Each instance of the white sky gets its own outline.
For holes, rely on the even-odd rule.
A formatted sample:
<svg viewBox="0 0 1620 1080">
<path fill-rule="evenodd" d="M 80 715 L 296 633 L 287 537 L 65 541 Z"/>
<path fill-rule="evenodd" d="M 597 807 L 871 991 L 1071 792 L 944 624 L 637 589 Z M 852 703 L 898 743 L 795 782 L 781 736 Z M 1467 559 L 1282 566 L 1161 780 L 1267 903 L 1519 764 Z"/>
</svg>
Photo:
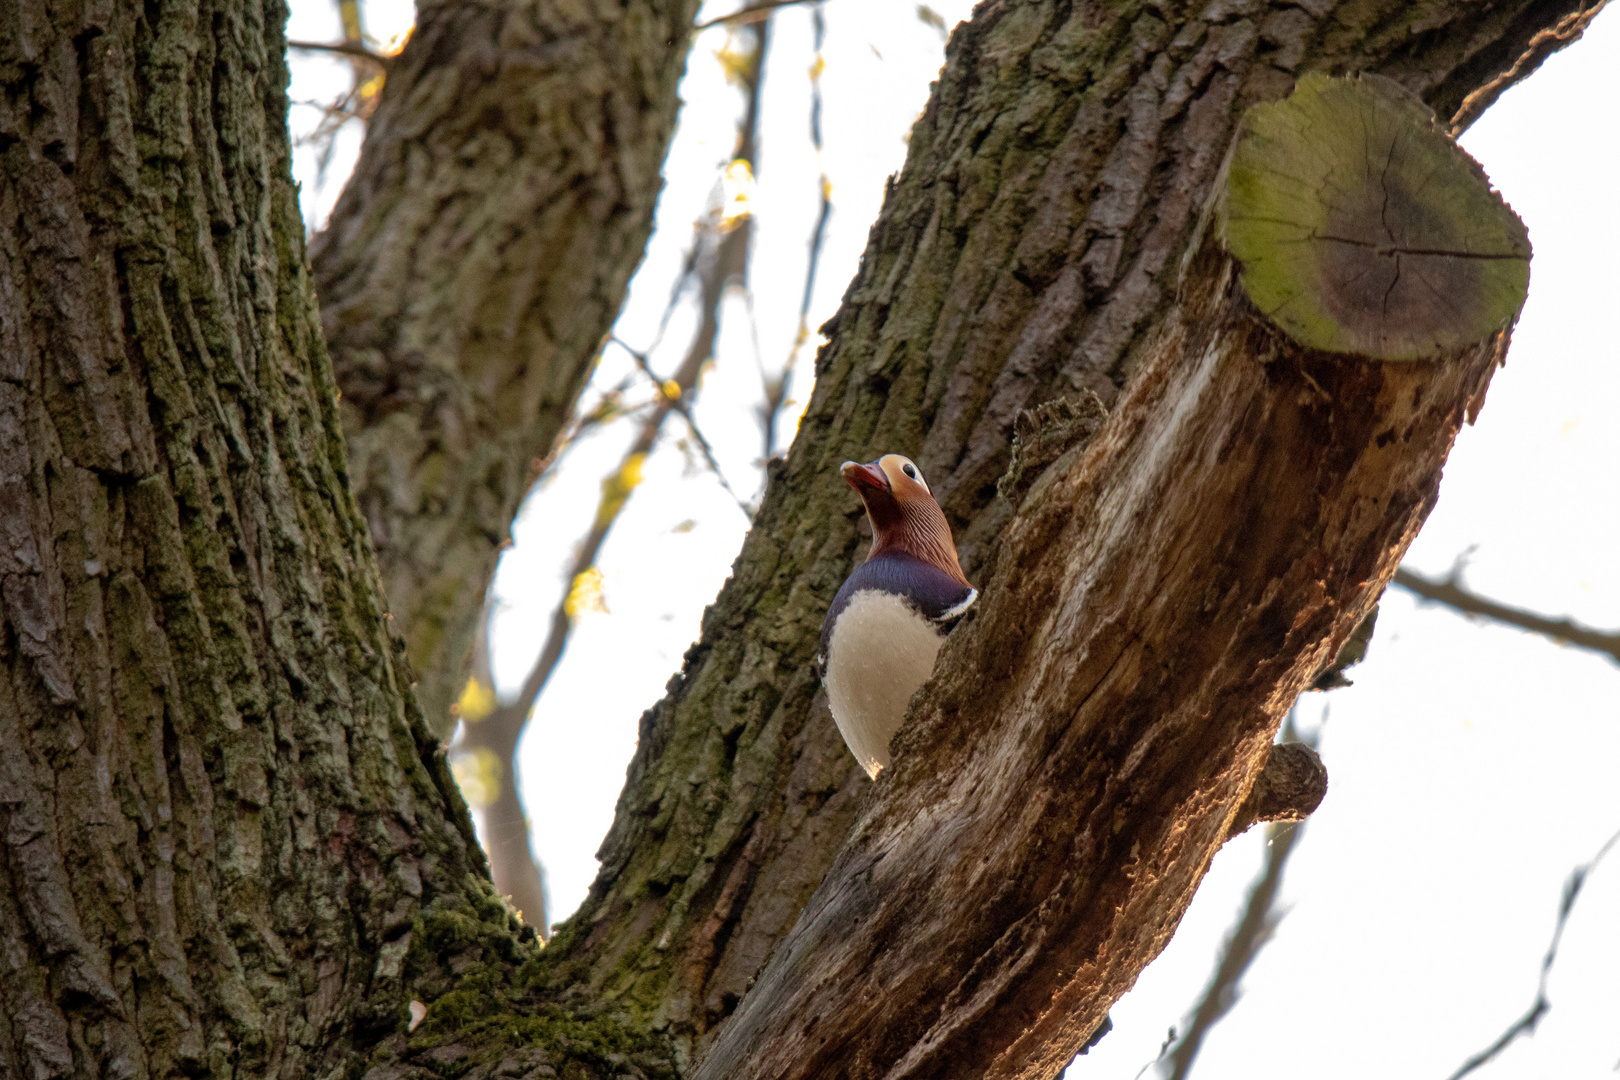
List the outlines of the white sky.
<svg viewBox="0 0 1620 1080">
<path fill-rule="evenodd" d="M 1193 1073 L 1202 1078 L 1445 1077 L 1529 1007 L 1565 877 L 1620 826 L 1620 666 L 1501 626 L 1474 622 L 1390 590 L 1368 661 L 1352 673 L 1356 686 L 1302 702 L 1301 721 L 1313 725 L 1331 708 L 1321 747 L 1333 785 L 1295 853 L 1283 887 L 1288 916 L 1244 982 L 1244 998 L 1208 1040 Z M 1610 327 L 1620 284 L 1620 207 L 1611 192 L 1620 169 L 1619 16 L 1612 15 L 1497 104 L 1463 139 L 1529 226 L 1535 249 L 1529 304 L 1477 428 L 1465 430 L 1447 468 L 1440 501 L 1407 563 L 1437 577 L 1468 551 L 1467 584 L 1499 600 L 1603 627 L 1620 627 L 1620 425 L 1620 349 Z M 608 613 L 583 615 L 520 750 L 526 797 L 557 920 L 578 904 L 596 870 L 594 851 L 609 825 L 642 710 L 657 700 L 738 550 L 746 523 L 733 501 L 666 438 L 599 559 Z M 905 137 L 942 59 L 941 35 L 916 17 L 914 3 L 828 2 L 823 124 L 834 211 L 810 325 L 830 317 L 856 265 L 887 176 L 903 163 Z M 790 7 L 776 14 L 765 89 L 753 266 L 760 355 L 775 368 L 790 350 L 815 204 L 816 167 L 808 142 L 809 11 Z M 1620 1060 L 1620 853 L 1593 873 L 1568 925 L 1540 1031 L 1476 1075 L 1493 1079 L 1613 1077 Z M 497 579 L 496 678 L 514 690 L 540 644 L 570 550 L 592 514 L 598 484 L 632 436 L 623 424 L 578 444 L 548 487 L 524 509 Z M 1192 1007 L 1262 857 L 1263 829 L 1223 850 L 1171 944 L 1113 1011 L 1115 1030 L 1069 1075 L 1130 1080 Z M 639 348 L 649 343 L 692 228 L 731 149 L 738 102 L 714 58 L 727 33 L 713 29 L 698 38 L 681 91 L 687 108 L 668 164 L 658 229 L 615 332 Z M 697 413 L 735 488 L 757 492 L 759 375 L 741 301 L 730 304 L 715 364 L 702 382 Z M 318 192 L 311 153 L 295 162 L 310 219 L 324 218 L 359 145 L 359 131 L 345 131 Z M 339 60 L 295 54 L 293 99 L 323 100 L 348 77 Z M 328 0 L 294 0 L 290 38 L 331 41 L 338 31 Z M 370 0 L 366 27 L 382 41 L 410 25 L 411 5 Z M 689 308 L 674 321 L 654 367 L 672 370 L 690 334 Z M 610 348 L 596 384 L 613 384 L 629 365 Z M 294 107 L 295 135 L 314 125 L 314 110 Z M 968 3 L 933 4 L 953 26 Z M 810 350 L 794 397 L 806 396 Z"/>
</svg>

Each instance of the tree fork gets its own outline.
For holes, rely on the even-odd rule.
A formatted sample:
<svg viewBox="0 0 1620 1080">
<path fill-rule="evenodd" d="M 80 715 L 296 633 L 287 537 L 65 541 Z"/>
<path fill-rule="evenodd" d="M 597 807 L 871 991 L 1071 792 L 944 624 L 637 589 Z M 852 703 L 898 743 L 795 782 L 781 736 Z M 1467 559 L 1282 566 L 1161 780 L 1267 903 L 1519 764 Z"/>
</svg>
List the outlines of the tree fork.
<svg viewBox="0 0 1620 1080">
<path fill-rule="evenodd" d="M 1143 368 L 1092 444 L 1034 484 L 1001 543 L 991 584 L 972 621 L 950 641 L 897 740 L 893 772 L 875 784 L 854 831 L 804 912 L 697 1070 L 699 1078 L 1056 1076 L 1168 938 L 1254 787 L 1284 714 L 1371 608 L 1436 499 L 1442 466 L 1459 427 L 1476 415 L 1526 293 L 1530 248 L 1522 225 L 1423 105 L 1386 79 L 1306 77 L 1287 101 L 1247 111 L 1181 275 L 1178 299 L 1145 356 Z"/>
</svg>

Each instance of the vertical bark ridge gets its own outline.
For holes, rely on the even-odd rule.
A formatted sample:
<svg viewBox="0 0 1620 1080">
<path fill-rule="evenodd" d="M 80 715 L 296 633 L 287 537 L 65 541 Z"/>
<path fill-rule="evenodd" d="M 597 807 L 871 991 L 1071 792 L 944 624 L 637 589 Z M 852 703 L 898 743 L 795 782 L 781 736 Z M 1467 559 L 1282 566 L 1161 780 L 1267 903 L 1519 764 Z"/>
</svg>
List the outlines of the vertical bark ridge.
<svg viewBox="0 0 1620 1080">
<path fill-rule="evenodd" d="M 697 0 L 637 0 L 594 7 L 525 1 L 492 5 L 451 0 L 422 6 L 414 34 L 390 71 L 357 167 L 310 255 L 342 401 L 355 493 L 370 525 L 391 607 L 402 623 L 424 713 L 435 730 L 446 736 L 489 580 L 537 461 L 548 452 L 586 381 L 650 232 Z"/>
<path fill-rule="evenodd" d="M 989 2 L 953 34 L 944 71 L 910 141 L 906 167 L 894 180 L 818 363 L 818 384 L 786 464 L 775 472 L 757 521 L 666 698 L 642 717 L 639 742 L 590 897 L 549 950 L 556 982 L 584 984 L 669 1031 L 698 1053 L 789 927 L 846 835 L 863 789 L 837 739 L 810 669 L 816 626 L 862 544 L 860 511 L 838 482 L 837 462 L 897 450 L 918 458 L 953 523 L 969 574 L 992 574 L 994 546 L 1013 509 L 995 496 L 1015 419 L 1025 409 L 1086 388 L 1113 402 L 1140 362 L 1142 345 L 1169 308 L 1176 271 L 1243 107 L 1281 98 L 1303 72 L 1383 71 L 1449 117 L 1472 91 L 1510 71 L 1528 75 L 1534 34 L 1587 8 L 1576 4 L 1310 4 L 1223 0 L 1204 6 L 1104 7 L 1090 4 Z"/>
<path fill-rule="evenodd" d="M 310 1075 L 327 1071 L 404 1017 L 403 963 L 425 903 L 485 904 L 488 889 L 465 810 L 407 687 L 399 643 L 390 638 L 365 522 L 352 499 L 333 380 L 304 263 L 301 222 L 289 173 L 282 6 L 180 2 L 146 5 L 10 5 L 0 17 L 0 499 L 0 838 L 0 1070 L 35 1076 Z"/>
</svg>

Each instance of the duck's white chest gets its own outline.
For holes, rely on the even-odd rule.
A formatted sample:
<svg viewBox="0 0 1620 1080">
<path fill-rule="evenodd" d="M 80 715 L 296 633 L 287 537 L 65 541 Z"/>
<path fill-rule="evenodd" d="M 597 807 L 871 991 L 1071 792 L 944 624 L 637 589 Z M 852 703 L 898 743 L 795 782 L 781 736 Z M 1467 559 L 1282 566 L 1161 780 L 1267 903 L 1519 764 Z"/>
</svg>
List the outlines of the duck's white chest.
<svg viewBox="0 0 1620 1080">
<path fill-rule="evenodd" d="M 895 594 L 867 589 L 855 594 L 838 617 L 828 641 L 824 679 L 832 715 L 847 745 L 872 778 L 890 762 L 888 744 L 904 718 L 911 695 L 929 678 L 944 638 L 929 621 Z"/>
</svg>

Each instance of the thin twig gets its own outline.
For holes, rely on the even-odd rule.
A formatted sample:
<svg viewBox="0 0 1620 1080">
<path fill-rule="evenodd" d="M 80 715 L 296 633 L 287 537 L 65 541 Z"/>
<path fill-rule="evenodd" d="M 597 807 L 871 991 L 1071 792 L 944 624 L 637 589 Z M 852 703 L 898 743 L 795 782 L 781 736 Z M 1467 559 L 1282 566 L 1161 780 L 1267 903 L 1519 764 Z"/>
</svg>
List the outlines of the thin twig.
<svg viewBox="0 0 1620 1080">
<path fill-rule="evenodd" d="M 752 519 L 757 509 L 740 497 L 729 483 L 713 451 L 711 444 L 702 432 L 694 417 L 685 393 L 670 397 L 670 404 L 683 417 L 709 468 L 721 486 L 733 499 L 747 518 Z M 658 390 L 661 395 L 668 395 L 667 385 L 652 371 L 647 355 L 633 349 L 617 337 L 610 337 L 609 341 L 629 353 L 636 362 L 639 368 Z"/>
<path fill-rule="evenodd" d="M 1555 640 L 1601 653 L 1620 664 L 1620 633 L 1610 633 L 1584 627 L 1567 619 L 1551 619 L 1526 611 L 1501 604 L 1473 593 L 1462 587 L 1456 570 L 1445 581 L 1434 581 L 1402 567 L 1396 571 L 1394 583 L 1427 600 L 1444 604 L 1466 613 L 1484 617 L 1549 637 Z"/>
<path fill-rule="evenodd" d="M 694 419 L 691 409 L 683 401 L 676 405 L 677 410 L 685 421 L 691 434 L 698 445 L 708 467 L 724 490 L 731 496 L 745 517 L 752 521 L 758 509 L 742 498 L 730 485 L 717 461 L 711 446 Z"/>
<path fill-rule="evenodd" d="M 625 377 L 615 386 L 601 393 L 596 402 L 589 411 L 573 415 L 553 442 L 551 449 L 543 456 L 532 460 L 527 485 L 531 490 L 558 467 L 568 450 L 588 433 L 622 418 L 635 415 L 656 405 L 656 399 L 626 405 L 622 399 L 631 386 L 632 377 Z"/>
<path fill-rule="evenodd" d="M 1176 1027 L 1172 1025 L 1168 1029 L 1165 1039 L 1162 1043 L 1156 1056 L 1141 1067 L 1133 1080 L 1139 1080 L 1155 1065 L 1164 1058 L 1171 1045 L 1175 1042 L 1178 1033 Z"/>
<path fill-rule="evenodd" d="M 351 85 L 338 100 L 322 108 L 322 118 L 313 131 L 299 140 L 300 146 L 315 146 L 316 170 L 314 186 L 317 191 L 325 186 L 327 172 L 334 155 L 337 135 L 350 120 L 367 121 L 379 102 L 380 88 L 391 68 L 392 57 L 377 53 L 367 47 L 361 6 L 357 0 L 335 0 L 343 40 L 333 43 L 289 41 L 289 48 L 328 53 L 345 57 L 350 61 Z M 375 73 L 365 70 L 367 64 L 375 67 Z"/>
<path fill-rule="evenodd" d="M 289 48 L 305 51 L 326 52 L 374 63 L 385 71 L 391 68 L 394 58 L 389 56 L 374 52 L 363 45 L 347 43 L 327 43 L 295 40 L 286 42 Z"/>
<path fill-rule="evenodd" d="M 1522 1037 L 1533 1034 L 1541 1019 L 1550 1008 L 1547 990 L 1550 973 L 1556 959 L 1562 936 L 1574 905 L 1590 873 L 1620 840 L 1620 832 L 1616 832 L 1600 848 L 1591 860 L 1574 868 L 1565 882 L 1554 932 L 1547 952 L 1542 962 L 1536 997 L 1528 1011 L 1511 1025 L 1488 1047 L 1468 1059 L 1448 1080 L 1459 1080 L 1494 1059 L 1511 1043 Z"/>
<path fill-rule="evenodd" d="M 808 2 L 811 0 L 761 0 L 731 13 L 695 24 L 693 28 L 694 32 L 700 32 L 712 27 L 724 24 L 745 25 L 763 21 L 776 9 Z"/>
<path fill-rule="evenodd" d="M 1276 930 L 1286 912 L 1276 911 L 1276 903 L 1287 861 L 1303 834 L 1304 823 L 1274 823 L 1267 827 L 1267 845 L 1263 868 L 1251 886 L 1244 909 L 1228 935 L 1215 969 L 1185 1031 L 1171 1051 L 1168 1059 L 1170 1080 L 1185 1080 L 1208 1033 L 1238 1003 L 1242 978 Z M 1319 739 L 1320 727 L 1303 737 L 1298 736 L 1291 710 L 1281 734 L 1284 742 L 1299 741 L 1314 749 Z"/>
<path fill-rule="evenodd" d="M 810 68 L 811 88 L 809 125 L 811 141 L 818 167 L 819 208 L 809 244 L 808 263 L 794 344 L 778 375 L 774 380 L 761 373 L 765 393 L 761 409 L 765 460 L 769 461 L 776 453 L 775 433 L 780 413 L 788 398 L 793 376 L 802 348 L 810 341 L 811 333 L 808 321 L 832 207 L 830 200 L 831 182 L 826 173 L 823 158 L 822 110 L 823 100 L 821 87 L 822 51 L 825 35 L 824 3 L 817 1 L 812 10 L 814 60 Z"/>
</svg>

